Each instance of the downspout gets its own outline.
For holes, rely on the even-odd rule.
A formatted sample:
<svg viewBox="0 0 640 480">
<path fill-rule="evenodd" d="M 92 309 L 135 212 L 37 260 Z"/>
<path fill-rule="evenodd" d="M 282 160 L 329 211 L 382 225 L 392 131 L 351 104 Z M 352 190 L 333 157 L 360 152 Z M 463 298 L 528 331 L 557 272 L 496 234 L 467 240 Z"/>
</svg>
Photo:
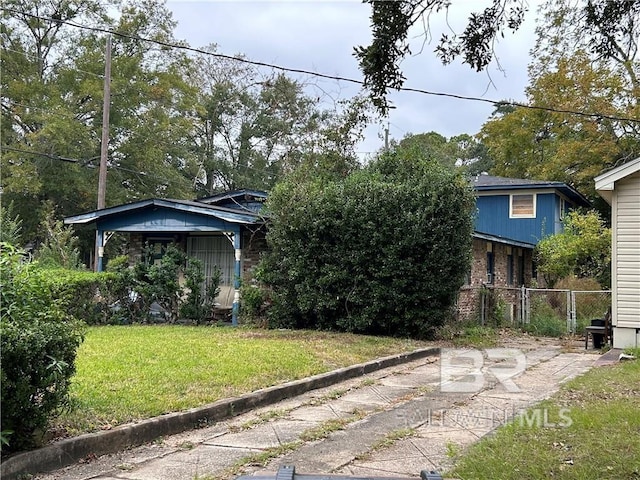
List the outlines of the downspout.
<svg viewBox="0 0 640 480">
<path fill-rule="evenodd" d="M 233 239 L 235 255 L 235 267 L 234 290 L 234 297 L 232 307 L 232 326 L 238 326 L 238 318 L 240 302 L 240 292 L 241 270 L 241 259 L 242 257 L 240 227 L 234 232 Z"/>
</svg>

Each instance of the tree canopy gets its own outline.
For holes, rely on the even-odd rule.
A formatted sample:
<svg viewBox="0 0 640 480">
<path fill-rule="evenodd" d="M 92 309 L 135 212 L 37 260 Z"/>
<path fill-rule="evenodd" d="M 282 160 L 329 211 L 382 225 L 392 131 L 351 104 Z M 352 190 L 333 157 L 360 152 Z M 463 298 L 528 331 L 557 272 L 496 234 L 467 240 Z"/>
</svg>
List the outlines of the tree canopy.
<svg viewBox="0 0 640 480">
<path fill-rule="evenodd" d="M 452 3 L 448 0 L 403 0 L 399 1 L 365 0 L 371 7 L 371 23 L 372 39 L 369 46 L 356 46 L 354 54 L 357 58 L 372 100 L 381 114 L 386 114 L 389 104 L 386 97 L 389 90 L 402 87 L 405 79 L 400 66 L 403 59 L 411 53 L 408 39 L 410 28 L 421 26 L 429 34 L 430 17 L 441 12 L 447 13 Z M 434 52 L 445 65 L 459 58 L 473 69 L 480 71 L 486 68 L 496 57 L 494 47 L 496 40 L 504 36 L 506 31 L 517 31 L 527 15 L 528 5 L 524 0 L 490 0 L 483 9 L 474 11 L 469 15 L 466 26 L 462 32 L 443 33 L 437 43 Z M 581 0 L 577 6 L 567 0 L 559 3 L 565 6 L 565 12 L 575 12 L 571 29 L 593 53 L 604 58 L 622 59 L 630 52 L 622 47 L 621 40 L 627 38 L 640 38 L 638 34 L 640 9 L 640 0 Z"/>
<path fill-rule="evenodd" d="M 604 215 L 610 209 L 595 192 L 593 178 L 608 169 L 640 155 L 640 90 L 637 79 L 640 69 L 637 40 L 640 12 L 636 8 L 633 18 L 627 18 L 630 27 L 611 30 L 612 38 L 605 40 L 606 32 L 598 30 L 587 32 L 569 1 L 547 3 L 544 10 L 546 22 L 538 28 L 538 38 L 529 70 L 530 84 L 527 88 L 527 107 L 510 106 L 497 109 L 483 127 L 479 136 L 495 163 L 491 173 L 507 176 L 563 181 L 587 195 Z M 618 55 L 605 55 L 601 52 L 604 41 L 617 51 Z"/>
<path fill-rule="evenodd" d="M 603 288 L 611 288 L 611 229 L 605 227 L 604 223 L 597 212 L 591 211 L 585 213 L 574 211 L 567 214 L 564 220 L 564 232 L 546 237 L 536 247 L 535 254 L 539 272 L 542 273 L 549 285 L 553 286 L 561 279 L 573 276 L 580 278 L 591 278 L 597 280 Z"/>
</svg>

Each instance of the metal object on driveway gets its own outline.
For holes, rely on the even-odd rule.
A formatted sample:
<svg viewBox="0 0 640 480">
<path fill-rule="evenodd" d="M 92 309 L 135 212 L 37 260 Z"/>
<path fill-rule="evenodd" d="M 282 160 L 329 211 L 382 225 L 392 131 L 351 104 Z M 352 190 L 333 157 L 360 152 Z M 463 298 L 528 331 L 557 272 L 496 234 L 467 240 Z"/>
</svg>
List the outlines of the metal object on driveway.
<svg viewBox="0 0 640 480">
<path fill-rule="evenodd" d="M 284 465 L 279 467 L 275 475 L 265 476 L 260 475 L 256 476 L 251 475 L 239 476 L 235 480 L 409 480 L 408 478 L 402 477 L 366 477 L 335 475 L 311 474 L 296 474 L 294 465 Z M 444 480 L 438 472 L 424 470 L 420 472 L 421 480 Z"/>
</svg>

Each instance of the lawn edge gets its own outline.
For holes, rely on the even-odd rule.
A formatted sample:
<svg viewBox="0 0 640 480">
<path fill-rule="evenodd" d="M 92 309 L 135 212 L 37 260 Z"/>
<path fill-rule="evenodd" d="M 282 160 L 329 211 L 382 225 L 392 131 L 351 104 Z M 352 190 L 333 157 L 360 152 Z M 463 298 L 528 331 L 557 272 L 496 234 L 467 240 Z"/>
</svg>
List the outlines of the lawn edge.
<svg viewBox="0 0 640 480">
<path fill-rule="evenodd" d="M 62 468 L 91 457 L 113 453 L 150 442 L 160 437 L 176 434 L 236 416 L 256 408 L 267 406 L 282 400 L 376 371 L 423 358 L 439 354 L 440 347 L 429 347 L 385 357 L 255 391 L 236 397 L 220 400 L 213 403 L 179 412 L 171 413 L 129 424 L 121 425 L 110 430 L 85 434 L 62 440 L 35 450 L 20 453 L 3 460 L 0 466 L 0 479 L 5 480 L 14 480 L 23 475 L 34 475 Z"/>
</svg>

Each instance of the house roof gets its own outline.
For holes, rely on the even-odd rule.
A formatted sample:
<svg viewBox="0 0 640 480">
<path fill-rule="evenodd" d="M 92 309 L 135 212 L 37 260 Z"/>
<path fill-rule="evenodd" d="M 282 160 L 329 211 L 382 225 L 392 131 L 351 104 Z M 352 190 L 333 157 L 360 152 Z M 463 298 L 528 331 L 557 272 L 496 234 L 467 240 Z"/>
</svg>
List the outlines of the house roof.
<svg viewBox="0 0 640 480">
<path fill-rule="evenodd" d="M 635 159 L 610 170 L 600 175 L 594 179 L 596 191 L 609 203 L 611 203 L 612 193 L 615 187 L 615 183 L 620 180 L 639 171 L 640 171 L 640 157 Z"/>
<path fill-rule="evenodd" d="M 473 231 L 472 237 L 493 242 L 500 243 L 513 246 L 531 249 L 535 248 L 535 244 L 533 244 L 496 235 L 489 234 L 477 231 Z"/>
<path fill-rule="evenodd" d="M 169 199 L 161 199 L 153 198 L 93 211 L 64 218 L 64 224 L 89 224 L 105 220 L 122 214 L 149 209 L 156 207 L 164 208 L 177 211 L 181 211 L 203 216 L 216 218 L 226 222 L 241 224 L 251 224 L 260 222 L 261 217 L 258 213 L 250 210 L 240 210 L 236 208 L 228 208 L 216 205 L 211 205 L 196 201 Z"/>
<path fill-rule="evenodd" d="M 538 190 L 542 189 L 557 190 L 568 198 L 574 203 L 579 206 L 592 206 L 587 198 L 572 187 L 562 182 L 527 179 L 520 179 L 503 177 L 486 175 L 479 175 L 473 178 L 473 185 L 475 190 L 481 192 L 490 192 L 512 190 Z"/>
<path fill-rule="evenodd" d="M 196 201 L 209 204 L 217 204 L 231 200 L 233 201 L 241 199 L 245 201 L 257 201 L 264 202 L 267 197 L 267 192 L 259 190 L 242 189 L 227 192 L 223 192 L 212 196 L 197 199 Z"/>
</svg>

